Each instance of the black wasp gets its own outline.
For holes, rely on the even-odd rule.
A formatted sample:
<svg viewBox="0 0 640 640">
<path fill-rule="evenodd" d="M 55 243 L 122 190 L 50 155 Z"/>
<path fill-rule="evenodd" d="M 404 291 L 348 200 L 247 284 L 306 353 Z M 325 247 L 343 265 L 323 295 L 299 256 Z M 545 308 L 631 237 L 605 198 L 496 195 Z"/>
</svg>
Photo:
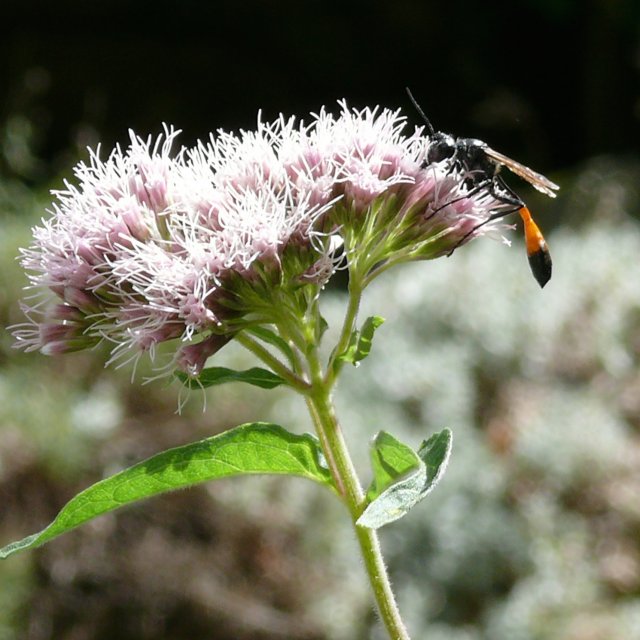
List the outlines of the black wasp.
<svg viewBox="0 0 640 640">
<path fill-rule="evenodd" d="M 485 189 L 497 200 L 514 208 L 509 211 L 496 213 L 478 226 L 517 211 L 524 222 L 525 240 L 528 259 L 533 274 L 540 286 L 544 287 L 551 277 L 552 269 L 552 260 L 545 240 L 524 202 L 504 181 L 498 172 L 504 165 L 512 172 L 528 182 L 535 188 L 550 197 L 555 197 L 559 186 L 540 174 L 489 147 L 484 141 L 472 138 L 461 138 L 435 130 L 409 90 L 407 90 L 410 99 L 427 126 L 430 142 L 424 165 L 446 161 L 449 161 L 450 171 L 461 170 L 466 174 L 465 182 L 470 187 L 464 198 Z M 477 227 L 467 235 L 476 231 Z"/>
</svg>

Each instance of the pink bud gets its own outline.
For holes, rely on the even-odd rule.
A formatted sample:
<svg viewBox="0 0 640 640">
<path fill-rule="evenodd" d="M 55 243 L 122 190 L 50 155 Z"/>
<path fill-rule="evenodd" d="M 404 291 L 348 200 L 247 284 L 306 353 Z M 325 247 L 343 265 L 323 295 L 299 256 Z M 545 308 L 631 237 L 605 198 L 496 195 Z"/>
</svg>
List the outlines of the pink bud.
<svg viewBox="0 0 640 640">
<path fill-rule="evenodd" d="M 100 308 L 100 303 L 94 295 L 85 290 L 70 286 L 64 287 L 63 299 L 70 305 L 87 313 L 97 312 Z"/>
<path fill-rule="evenodd" d="M 182 347 L 179 351 L 176 358 L 176 368 L 191 376 L 197 376 L 205 366 L 207 359 L 215 353 L 231 340 L 232 336 L 226 335 L 212 335 L 196 344 L 192 344 Z"/>
</svg>

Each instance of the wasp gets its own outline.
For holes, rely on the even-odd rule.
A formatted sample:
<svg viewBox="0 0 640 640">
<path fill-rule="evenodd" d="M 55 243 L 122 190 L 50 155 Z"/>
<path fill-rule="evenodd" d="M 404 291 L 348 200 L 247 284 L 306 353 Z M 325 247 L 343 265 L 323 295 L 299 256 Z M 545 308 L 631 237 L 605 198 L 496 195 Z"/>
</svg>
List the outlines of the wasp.
<svg viewBox="0 0 640 640">
<path fill-rule="evenodd" d="M 525 245 L 530 268 L 540 286 L 544 287 L 551 277 L 552 271 L 552 262 L 549 250 L 543 235 L 524 202 L 505 182 L 499 172 L 503 166 L 526 181 L 539 191 L 554 199 L 559 186 L 540 174 L 495 150 L 481 140 L 473 138 L 460 138 L 447 133 L 436 131 L 408 89 L 410 99 L 427 126 L 430 142 L 424 165 L 445 161 L 449 163 L 450 171 L 459 170 L 465 173 L 465 181 L 469 189 L 464 198 L 485 189 L 497 200 L 503 204 L 512 205 L 513 209 L 496 213 L 473 229 L 459 241 L 452 251 L 481 226 L 495 219 L 518 212 L 524 222 Z M 431 215 L 452 203 L 450 202 L 435 210 Z"/>
</svg>

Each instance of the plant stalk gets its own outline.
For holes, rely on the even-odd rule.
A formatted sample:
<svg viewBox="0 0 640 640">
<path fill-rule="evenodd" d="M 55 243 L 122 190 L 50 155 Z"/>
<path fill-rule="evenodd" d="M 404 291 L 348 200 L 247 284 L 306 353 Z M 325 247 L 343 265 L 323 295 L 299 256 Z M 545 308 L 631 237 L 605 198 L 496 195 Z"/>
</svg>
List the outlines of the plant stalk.
<svg viewBox="0 0 640 640">
<path fill-rule="evenodd" d="M 365 495 L 357 475 L 339 424 L 335 412 L 331 397 L 330 386 L 324 378 L 316 349 L 308 354 L 312 380 L 310 392 L 306 396 L 307 404 L 310 412 L 336 486 L 350 513 L 379 612 L 391 640 L 410 640 L 407 630 L 400 616 L 382 554 L 376 530 L 357 526 L 356 522 L 365 507 Z"/>
<path fill-rule="evenodd" d="M 259 359 L 270 367 L 272 371 L 284 379 L 293 388 L 301 392 L 306 392 L 309 387 L 308 383 L 297 376 L 277 358 L 270 353 L 267 349 L 245 332 L 240 332 L 236 337 L 236 341 L 259 358 Z"/>
</svg>

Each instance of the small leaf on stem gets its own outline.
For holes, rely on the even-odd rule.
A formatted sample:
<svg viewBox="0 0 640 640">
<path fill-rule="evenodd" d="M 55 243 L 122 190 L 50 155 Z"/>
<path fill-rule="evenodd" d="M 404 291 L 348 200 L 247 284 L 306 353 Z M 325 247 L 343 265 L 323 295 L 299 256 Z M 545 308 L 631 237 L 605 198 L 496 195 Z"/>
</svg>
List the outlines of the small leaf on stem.
<svg viewBox="0 0 640 640">
<path fill-rule="evenodd" d="M 343 354 L 338 357 L 337 361 L 341 364 L 346 362 L 356 365 L 368 356 L 371 350 L 373 337 L 376 329 L 384 323 L 384 318 L 377 316 L 371 316 L 366 319 L 360 331 L 354 331 L 351 337 L 349 345 Z"/>
<path fill-rule="evenodd" d="M 445 429 L 424 441 L 417 452 L 418 464 L 412 468 L 406 446 L 386 434 L 384 446 L 378 446 L 377 439 L 374 445 L 374 467 L 375 479 L 367 495 L 375 495 L 358 520 L 357 525 L 368 528 L 377 529 L 404 516 L 412 508 L 432 491 L 444 473 L 448 462 L 451 446 L 452 435 L 450 429 Z M 378 488 L 387 485 L 377 496 Z M 376 459 L 382 459 L 382 464 Z"/>
<path fill-rule="evenodd" d="M 371 350 L 373 337 L 375 332 L 384 322 L 384 318 L 377 316 L 371 316 L 366 319 L 361 330 L 356 350 L 354 362 L 359 362 L 368 356 Z"/>
<path fill-rule="evenodd" d="M 367 492 L 367 498 L 370 503 L 392 484 L 410 471 L 417 469 L 422 462 L 416 453 L 408 446 L 402 443 L 389 433 L 382 431 L 375 436 L 371 449 L 371 459 L 374 478 Z"/>
</svg>

